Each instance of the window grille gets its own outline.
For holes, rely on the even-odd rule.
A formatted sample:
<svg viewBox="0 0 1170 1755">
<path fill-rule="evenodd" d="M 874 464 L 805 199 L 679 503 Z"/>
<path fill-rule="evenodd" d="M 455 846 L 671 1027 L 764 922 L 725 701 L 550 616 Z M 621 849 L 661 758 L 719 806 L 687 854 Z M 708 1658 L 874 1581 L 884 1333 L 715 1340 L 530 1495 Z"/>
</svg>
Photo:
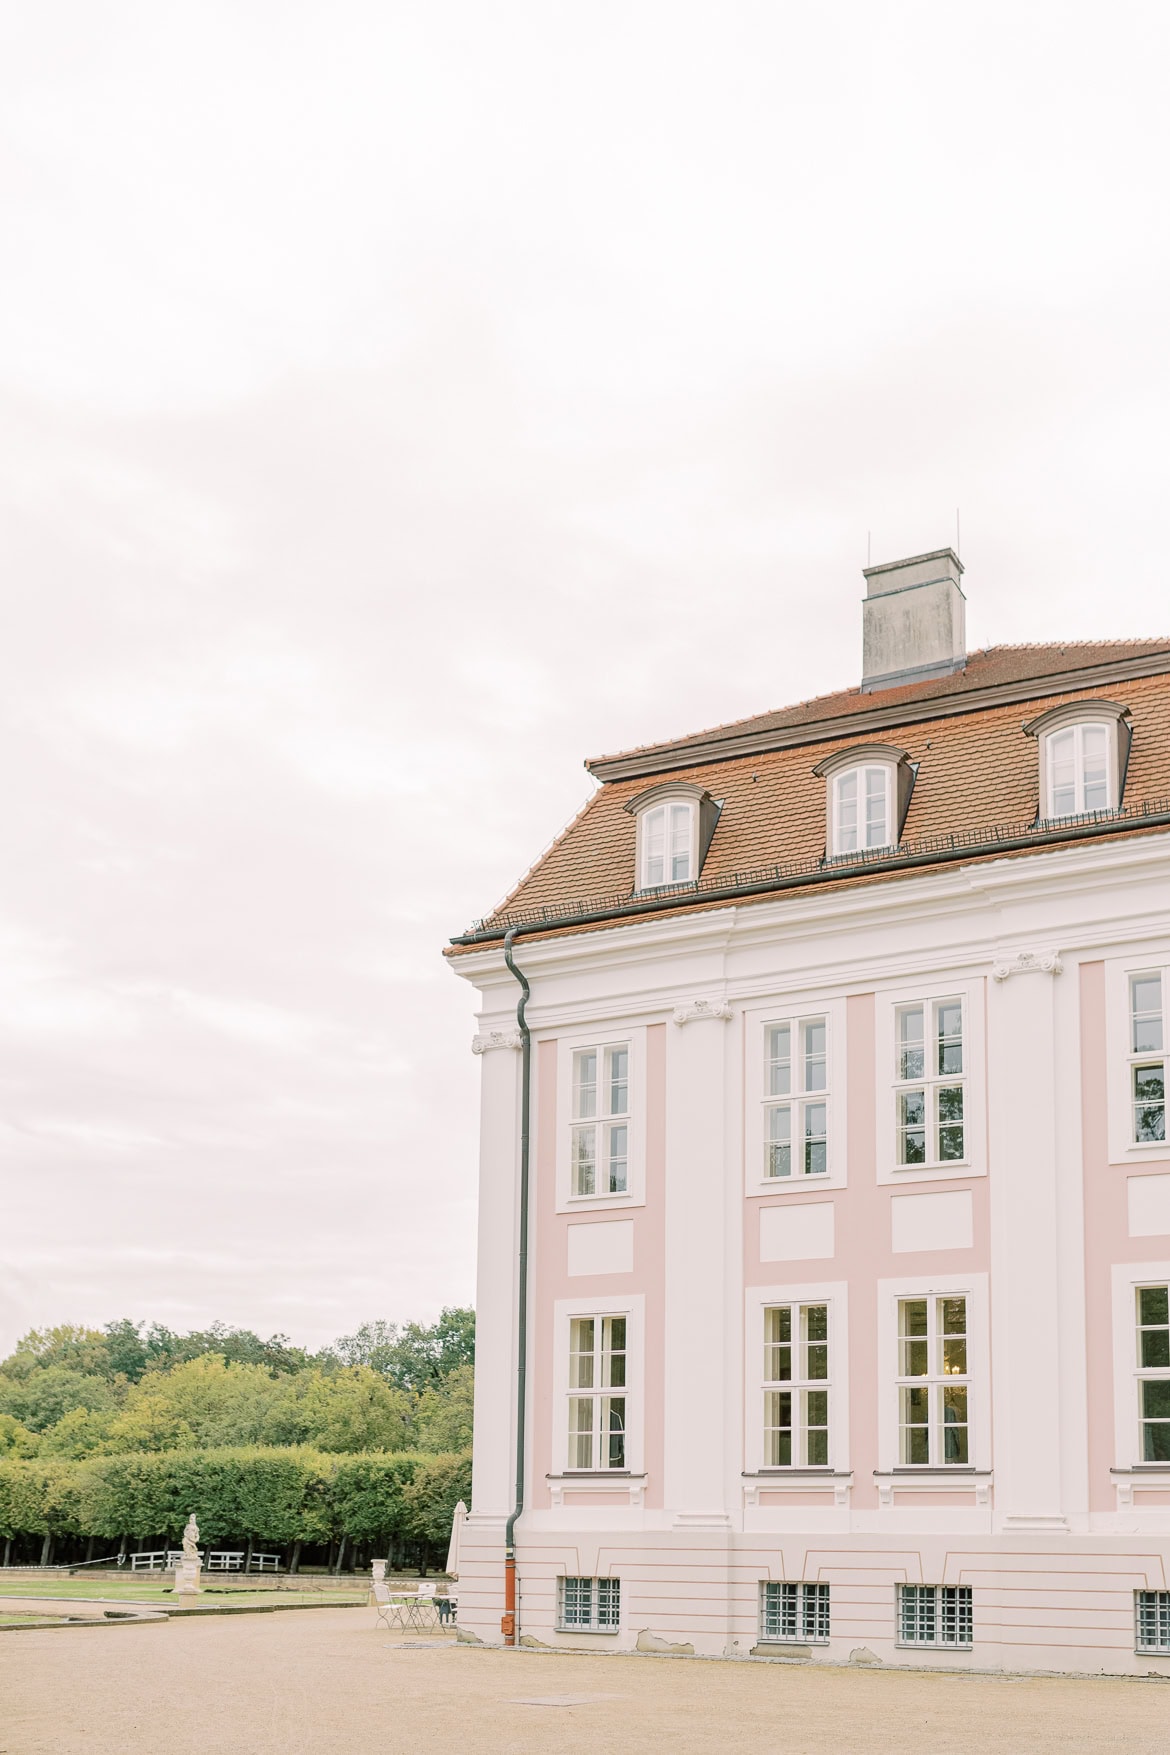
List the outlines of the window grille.
<svg viewBox="0 0 1170 1755">
<path fill-rule="evenodd" d="M 1170 1653 L 1170 1591 L 1154 1590 L 1140 1590 L 1135 1592 L 1135 1644 L 1138 1652 L 1151 1652 Z"/>
<path fill-rule="evenodd" d="M 567 1577 L 558 1578 L 558 1628 L 565 1631 L 580 1630 L 615 1631 L 620 1625 L 620 1580 L 615 1578 Z"/>
<path fill-rule="evenodd" d="M 973 1642 L 972 1589 L 967 1587 L 919 1586 L 904 1585 L 899 1588 L 899 1644 L 908 1645 L 970 1648 Z"/>
<path fill-rule="evenodd" d="M 828 1642 L 830 1631 L 830 1586 L 826 1583 L 793 1583 L 768 1581 L 761 1585 L 760 1620 L 760 1639 L 766 1641 L 789 1641 L 803 1644 Z"/>
</svg>

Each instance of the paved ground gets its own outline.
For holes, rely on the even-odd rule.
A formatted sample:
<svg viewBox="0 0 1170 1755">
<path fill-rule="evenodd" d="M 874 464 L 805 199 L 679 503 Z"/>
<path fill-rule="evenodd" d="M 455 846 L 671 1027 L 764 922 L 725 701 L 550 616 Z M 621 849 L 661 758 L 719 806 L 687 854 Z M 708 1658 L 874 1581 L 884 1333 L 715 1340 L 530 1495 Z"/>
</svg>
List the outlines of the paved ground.
<svg viewBox="0 0 1170 1755">
<path fill-rule="evenodd" d="M 554 1656 L 457 1647 L 447 1640 L 401 1638 L 378 1629 L 373 1611 L 361 1610 L 167 1621 L 132 1627 L 0 1633 L 0 1755 L 336 1755 L 553 1755 L 586 1749 L 601 1755 L 712 1755 L 743 1750 L 755 1755 L 1060 1755 L 1120 1751 L 1127 1755 L 1164 1755 L 1170 1744 L 1170 1684 L 1108 1681 L 1030 1681 L 633 1657 Z"/>
</svg>

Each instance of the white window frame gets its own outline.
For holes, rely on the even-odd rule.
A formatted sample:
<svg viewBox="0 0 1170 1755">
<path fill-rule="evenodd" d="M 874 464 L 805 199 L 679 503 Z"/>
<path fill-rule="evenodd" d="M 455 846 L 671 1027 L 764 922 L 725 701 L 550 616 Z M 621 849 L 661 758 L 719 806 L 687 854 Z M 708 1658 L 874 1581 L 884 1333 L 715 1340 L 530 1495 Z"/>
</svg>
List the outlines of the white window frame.
<svg viewBox="0 0 1170 1755">
<path fill-rule="evenodd" d="M 837 1348 L 830 1303 L 817 1300 L 810 1302 L 782 1302 L 763 1306 L 763 1329 L 756 1342 L 762 1357 L 761 1383 L 757 1392 L 762 1398 L 765 1465 L 768 1469 L 831 1468 L 832 1416 L 832 1368 Z M 783 1430 L 768 1420 L 772 1399 L 786 1395 L 792 1398 L 788 1430 L 791 1453 L 787 1462 L 771 1453 L 770 1432 Z M 770 1372 L 770 1365 L 780 1348 L 788 1349 L 789 1377 Z M 824 1421 L 813 1420 L 808 1398 L 824 1396 Z M 817 1376 L 812 1367 L 821 1362 L 811 1355 L 824 1347 L 824 1376 Z M 788 1326 L 789 1339 L 773 1333 L 774 1328 Z M 815 1334 L 824 1312 L 824 1337 Z M 822 1448 L 822 1432 L 824 1455 L 810 1454 Z"/>
<path fill-rule="evenodd" d="M 1148 1461 L 1143 1454 L 1140 1393 L 1139 1385 L 1145 1375 L 1163 1375 L 1160 1371 L 1143 1372 L 1138 1351 L 1137 1294 L 1142 1287 L 1170 1286 L 1170 1259 L 1114 1264 L 1112 1271 L 1113 1371 L 1114 1395 L 1114 1467 L 1122 1471 L 1140 1469 L 1144 1476 L 1155 1478 L 1161 1486 L 1170 1480 L 1170 1462 Z M 1155 1515 L 1165 1516 L 1162 1506 Z"/>
<path fill-rule="evenodd" d="M 645 1205 L 646 1097 L 646 1027 L 618 1019 L 588 1030 L 558 1037 L 556 1112 L 556 1191 L 558 1212 L 598 1210 Z M 627 1182 L 626 1192 L 579 1195 L 573 1194 L 574 1070 L 578 1052 L 603 1049 L 619 1045 L 628 1047 Z"/>
<path fill-rule="evenodd" d="M 836 770 L 828 778 L 828 845 L 831 858 L 858 857 L 867 852 L 875 852 L 896 846 L 899 838 L 897 782 L 897 765 L 879 758 L 869 758 Z M 865 827 L 865 810 L 868 794 L 868 774 L 871 770 L 884 774 L 885 799 L 884 803 L 886 839 L 869 845 L 862 840 L 862 833 Z M 852 848 L 844 848 L 841 824 L 841 782 L 853 777 L 856 787 L 855 801 L 857 845 Z"/>
<path fill-rule="evenodd" d="M 845 1000 L 801 993 L 767 1006 L 754 1006 L 745 1013 L 745 1190 L 749 1196 L 798 1194 L 806 1197 L 812 1191 L 847 1186 L 847 1137 Z M 821 1094 L 795 1090 L 788 1098 L 768 1090 L 769 1031 L 788 1025 L 795 1049 L 800 1024 L 824 1018 L 826 1026 L 826 1091 Z M 772 1177 L 766 1174 L 770 1110 L 787 1102 L 792 1112 L 793 1152 L 799 1143 L 803 1160 L 803 1108 L 805 1100 L 819 1101 L 823 1098 L 826 1104 L 826 1172 Z"/>
<path fill-rule="evenodd" d="M 764 1081 L 764 1162 L 760 1176 L 769 1186 L 800 1181 L 811 1184 L 828 1180 L 831 1148 L 830 1114 L 832 1054 L 832 1025 L 826 1013 L 766 1024 L 763 1035 L 765 1054 Z M 780 1148 L 775 1125 L 782 1117 L 787 1123 L 788 1169 L 773 1171 L 771 1167 Z M 810 1145 L 824 1141 L 824 1170 L 809 1169 Z M 823 1054 L 810 1053 L 811 1031 L 824 1031 Z M 821 1083 L 808 1084 L 809 1068 L 822 1060 L 825 1068 Z M 783 1061 L 772 1052 L 783 1032 L 787 1034 L 788 1054 Z M 787 1068 L 787 1090 L 774 1089 L 781 1068 Z M 823 1127 L 809 1128 L 815 1119 L 823 1120 Z"/>
<path fill-rule="evenodd" d="M 829 1582 L 819 1581 L 760 1580 L 758 1634 L 760 1643 L 787 1645 L 828 1645 L 831 1637 L 831 1588 Z M 770 1592 L 781 1597 L 779 1619 L 793 1622 L 793 1631 L 775 1630 L 775 1623 L 769 1621 Z"/>
<path fill-rule="evenodd" d="M 895 1163 L 899 1169 L 929 1170 L 967 1163 L 968 1055 L 967 1009 L 961 993 L 901 1004 L 895 1010 L 894 1093 L 895 1115 Z M 959 1010 L 958 1050 L 960 1069 L 944 1073 L 937 1064 L 942 1045 L 955 1043 L 955 1033 L 943 1034 L 943 1018 L 953 1019 L 956 1006 Z M 921 1019 L 922 1035 L 908 1040 L 921 1042 L 922 1070 L 907 1070 L 907 1059 L 919 1050 L 909 1046 L 906 1030 L 913 1019 Z M 942 1152 L 944 1131 L 951 1133 L 961 1128 L 963 1149 L 957 1157 Z M 923 1100 L 921 1125 L 906 1124 L 907 1102 L 920 1093 Z M 958 1117 L 943 1114 L 942 1097 L 957 1090 L 960 1094 L 961 1111 Z M 908 1138 L 919 1132 L 923 1137 L 924 1156 L 920 1159 L 906 1157 Z"/>
<path fill-rule="evenodd" d="M 1084 710 L 1053 725 L 1039 735 L 1040 784 L 1040 816 L 1042 820 L 1059 822 L 1071 817 L 1102 811 L 1115 811 L 1118 807 L 1117 791 L 1119 767 L 1117 743 L 1118 732 L 1116 714 L 1094 713 L 1089 702 Z M 1106 803 L 1086 807 L 1084 801 L 1085 783 L 1083 737 L 1087 728 L 1104 730 L 1106 739 L 1105 754 Z M 1057 739 L 1073 734 L 1074 810 L 1057 813 L 1054 808 L 1053 771 Z"/>
<path fill-rule="evenodd" d="M 621 1579 L 616 1577 L 576 1575 L 558 1575 L 557 1580 L 556 1631 L 568 1634 L 618 1634 L 621 1628 Z M 587 1583 L 590 1587 L 590 1619 L 587 1623 L 578 1622 L 566 1623 L 565 1617 L 567 1586 L 570 1582 L 577 1586 Z M 601 1620 L 604 1597 L 609 1597 L 607 1608 L 613 1619 Z"/>
<path fill-rule="evenodd" d="M 698 875 L 699 845 L 699 802 L 692 796 L 663 793 L 638 812 L 636 838 L 637 842 L 636 863 L 638 893 L 649 892 L 695 883 Z M 688 867 L 686 876 L 678 877 L 669 874 L 674 853 L 672 812 L 684 809 L 688 815 L 687 846 Z M 652 881 L 649 869 L 651 828 L 653 819 L 660 814 L 663 818 L 663 875 Z"/>
<path fill-rule="evenodd" d="M 1135 1066 L 1163 1062 L 1164 1082 L 1170 1075 L 1170 947 L 1163 942 L 1150 947 L 1149 955 L 1134 954 L 1106 960 L 1105 1022 L 1106 1032 L 1106 1076 L 1108 1100 L 1108 1146 L 1110 1163 L 1120 1165 L 1170 1160 L 1170 1140 L 1138 1141 L 1134 1136 L 1133 1073 Z M 1135 977 L 1160 975 L 1162 988 L 1164 1050 L 1137 1053 L 1133 1049 L 1132 981 Z"/>
<path fill-rule="evenodd" d="M 956 1275 L 923 1275 L 879 1280 L 877 1290 L 878 1347 L 879 1367 L 878 1432 L 879 1471 L 911 1483 L 915 1477 L 962 1480 L 972 1472 L 982 1475 L 991 1472 L 991 1395 L 990 1307 L 987 1272 Z M 968 1462 L 909 1465 L 901 1463 L 899 1305 L 903 1299 L 958 1296 L 967 1299 Z"/>
<path fill-rule="evenodd" d="M 971 1586 L 908 1584 L 896 1586 L 896 1629 L 895 1646 L 907 1649 L 957 1651 L 970 1651 L 974 1644 L 974 1616 L 973 1591 Z M 948 1639 L 936 1636 L 932 1639 L 910 1639 L 905 1636 L 904 1603 L 908 1592 L 914 1592 L 916 1605 L 924 1592 L 933 1598 L 932 1609 L 936 1630 L 941 1626 L 948 1605 L 945 1599 L 953 1593 L 956 1625 L 965 1618 L 968 1637 Z"/>
<path fill-rule="evenodd" d="M 629 1139 L 631 1128 L 631 1055 L 628 1041 L 578 1048 L 571 1055 L 570 1162 L 570 1196 L 575 1200 L 626 1194 L 629 1184 Z M 591 1150 L 590 1176 L 593 1186 L 582 1186 L 586 1146 Z M 584 1076 L 590 1069 L 594 1075 L 590 1081 Z"/>
<path fill-rule="evenodd" d="M 745 1465 L 748 1472 L 780 1479 L 810 1473 L 810 1464 L 772 1465 L 768 1459 L 765 1428 L 764 1379 L 765 1310 L 782 1306 L 828 1305 L 829 1360 L 828 1465 L 812 1465 L 811 1473 L 846 1473 L 849 1466 L 849 1401 L 848 1284 L 843 1281 L 814 1282 L 752 1286 L 745 1292 L 744 1397 L 745 1419 Z"/>
<path fill-rule="evenodd" d="M 628 1474 L 627 1440 L 629 1391 L 628 1354 L 628 1317 L 623 1313 L 587 1313 L 569 1318 L 569 1386 L 567 1396 L 567 1472 Z M 620 1454 L 614 1458 L 609 1440 L 620 1433 Z M 588 1460 L 583 1460 L 580 1451 L 582 1437 L 588 1442 Z M 583 1405 L 588 1407 L 588 1419 L 583 1426 L 580 1413 Z M 621 1406 L 616 1425 L 613 1420 L 613 1403 Z"/>
<path fill-rule="evenodd" d="M 875 1035 L 877 1107 L 876 1127 L 877 1181 L 883 1184 L 948 1181 L 986 1175 L 986 998 L 984 981 L 964 976 L 950 979 L 941 974 L 914 986 L 892 987 L 878 993 Z M 964 1157 L 958 1161 L 929 1158 L 925 1164 L 899 1163 L 899 1092 L 925 1087 L 936 1088 L 964 1084 Z M 958 999 L 963 1005 L 963 1074 L 959 1077 L 938 1076 L 932 1080 L 900 1080 L 899 1075 L 899 1018 L 908 1008 L 919 1005 L 932 1016 L 937 1003 Z M 933 1098 L 927 1100 L 933 1114 Z M 929 1041 L 929 1017 L 926 1026 Z"/>
<path fill-rule="evenodd" d="M 909 1294 L 898 1299 L 899 1349 L 897 1384 L 899 1407 L 899 1467 L 928 1470 L 972 1468 L 971 1457 L 971 1424 L 974 1398 L 971 1374 L 971 1346 L 967 1330 L 971 1311 L 969 1301 L 964 1293 Z M 966 1456 L 949 1458 L 946 1454 L 945 1392 L 950 1385 L 966 1391 L 965 1418 L 961 1423 L 966 1439 Z M 925 1391 L 928 1415 L 924 1423 L 906 1421 L 904 1404 L 907 1392 Z M 921 1425 L 927 1436 L 928 1456 L 916 1458 L 908 1454 L 907 1434 Z M 925 1305 L 926 1333 L 915 1337 L 905 1327 L 911 1306 Z M 925 1348 L 926 1372 L 914 1373 L 907 1366 L 911 1348 Z M 943 1330 L 949 1314 L 954 1317 L 958 1305 L 962 1305 L 962 1329 Z M 958 1371 L 953 1357 L 962 1347 L 963 1369 Z M 947 1355 L 952 1354 L 952 1362 L 948 1368 Z"/>
<path fill-rule="evenodd" d="M 644 1472 L 645 1298 L 641 1293 L 558 1300 L 553 1305 L 553 1391 L 551 1411 L 551 1449 L 554 1472 L 580 1480 L 603 1479 L 623 1480 L 627 1475 L 638 1476 Z M 624 1468 L 583 1470 L 573 1466 L 569 1429 L 569 1397 L 575 1393 L 570 1384 L 571 1321 L 576 1318 L 619 1316 L 626 1317 L 626 1459 Z"/>
</svg>

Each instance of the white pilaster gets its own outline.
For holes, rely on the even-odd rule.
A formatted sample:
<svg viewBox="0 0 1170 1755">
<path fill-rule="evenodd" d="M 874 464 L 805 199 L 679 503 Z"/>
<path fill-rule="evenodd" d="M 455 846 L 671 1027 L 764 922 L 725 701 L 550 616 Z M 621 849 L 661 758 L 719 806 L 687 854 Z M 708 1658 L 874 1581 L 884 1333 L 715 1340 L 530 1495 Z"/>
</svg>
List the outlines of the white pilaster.
<svg viewBox="0 0 1170 1755">
<path fill-rule="evenodd" d="M 988 997 L 988 1071 L 992 1292 L 995 1518 L 1001 1528 L 1064 1528 L 1061 1458 L 1060 1266 L 1057 1155 L 1056 983 L 1063 978 L 1058 957 L 1026 953 L 997 959 Z"/>
<path fill-rule="evenodd" d="M 678 1009 L 667 1037 L 664 1485 L 666 1506 L 685 1527 L 726 1527 L 724 1462 L 725 1334 L 725 1123 L 728 1010 L 722 1003 L 695 1003 Z"/>
</svg>

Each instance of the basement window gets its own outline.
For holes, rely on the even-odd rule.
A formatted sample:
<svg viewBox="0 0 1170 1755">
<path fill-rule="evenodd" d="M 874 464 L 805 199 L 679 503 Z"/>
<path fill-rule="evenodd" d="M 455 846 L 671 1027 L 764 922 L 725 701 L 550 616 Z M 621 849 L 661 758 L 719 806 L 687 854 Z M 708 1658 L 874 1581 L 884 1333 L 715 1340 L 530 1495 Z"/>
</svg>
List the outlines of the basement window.
<svg viewBox="0 0 1170 1755">
<path fill-rule="evenodd" d="M 620 1580 L 614 1578 L 566 1577 L 558 1578 L 557 1605 L 557 1629 L 568 1632 L 616 1632 L 620 1625 Z"/>
</svg>

